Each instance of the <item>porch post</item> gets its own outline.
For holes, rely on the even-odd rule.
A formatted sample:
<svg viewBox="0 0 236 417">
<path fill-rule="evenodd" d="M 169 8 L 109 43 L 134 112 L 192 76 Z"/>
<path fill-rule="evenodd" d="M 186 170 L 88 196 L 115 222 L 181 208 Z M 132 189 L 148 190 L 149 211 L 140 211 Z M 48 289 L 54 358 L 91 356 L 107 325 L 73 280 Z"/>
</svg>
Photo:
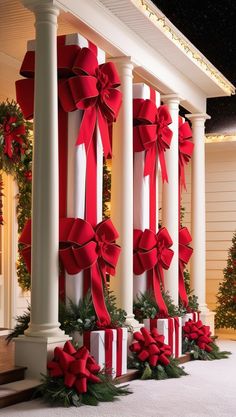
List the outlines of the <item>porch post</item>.
<svg viewBox="0 0 236 417">
<path fill-rule="evenodd" d="M 26 0 L 22 3 L 35 13 L 36 43 L 35 84 L 34 129 L 33 183 L 32 212 L 32 263 L 31 320 L 28 328 L 25 332 L 25 336 L 16 340 L 16 364 L 28 366 L 28 375 L 38 376 L 41 371 L 45 372 L 47 360 L 47 352 L 54 348 L 53 344 L 65 340 L 64 332 L 59 329 L 58 314 L 58 259 L 59 217 L 58 184 L 59 180 L 58 167 L 58 115 L 57 92 L 57 18 L 59 10 L 54 1 L 46 1 Z"/>
<path fill-rule="evenodd" d="M 210 325 L 212 330 L 214 329 L 214 313 L 210 312 L 206 303 L 206 227 L 205 204 L 205 121 L 211 117 L 206 114 L 186 114 L 186 117 L 191 121 L 194 146 L 194 150 L 192 158 L 191 173 L 191 224 L 192 246 L 194 250 L 191 259 L 191 285 L 198 299 L 201 316 L 202 321 Z"/>
<path fill-rule="evenodd" d="M 118 242 L 121 246 L 122 251 L 118 263 L 116 277 L 112 278 L 110 284 L 111 288 L 116 294 L 118 306 L 127 312 L 127 323 L 131 325 L 135 328 L 138 326 L 138 322 L 134 319 L 133 308 L 133 109 L 132 87 L 133 73 L 132 75 L 133 65 L 129 57 L 119 57 L 111 59 L 116 65 L 120 76 L 121 84 L 121 90 L 123 95 L 122 106 L 117 121 L 114 125 L 113 132 L 113 148 L 112 171 L 111 216 L 113 222 L 119 233 L 119 237 Z"/>
<path fill-rule="evenodd" d="M 172 247 L 174 254 L 170 267 L 165 273 L 165 288 L 169 293 L 175 304 L 178 305 L 179 296 L 178 287 L 179 261 L 178 251 L 179 233 L 179 198 L 178 177 L 179 179 L 178 166 L 179 162 L 178 135 L 178 123 L 180 96 L 173 94 L 161 96 L 161 100 L 168 105 L 169 110 L 172 120 L 170 127 L 173 133 L 170 149 L 165 152 L 165 156 L 168 176 L 168 183 L 163 183 L 162 208 L 162 225 L 166 227 L 172 239 L 173 243 Z"/>
</svg>

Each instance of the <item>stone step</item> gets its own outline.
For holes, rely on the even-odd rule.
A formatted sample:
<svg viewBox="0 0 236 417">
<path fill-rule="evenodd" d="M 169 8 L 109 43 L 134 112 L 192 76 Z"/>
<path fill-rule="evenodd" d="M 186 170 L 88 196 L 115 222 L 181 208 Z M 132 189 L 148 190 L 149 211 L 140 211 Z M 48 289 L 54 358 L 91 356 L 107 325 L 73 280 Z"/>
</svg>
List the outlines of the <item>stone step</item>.
<svg viewBox="0 0 236 417">
<path fill-rule="evenodd" d="M 11 382 L 18 381 L 24 379 L 25 370 L 28 369 L 25 367 L 13 367 L 13 368 L 0 371 L 0 385 L 7 384 Z"/>
<path fill-rule="evenodd" d="M 0 388 L 0 408 L 3 408 L 14 404 L 32 399 L 33 395 L 40 384 L 40 380 L 28 379 L 24 379 L 26 380 L 22 380 L 13 382 L 6 384 L 1 385 Z"/>
</svg>

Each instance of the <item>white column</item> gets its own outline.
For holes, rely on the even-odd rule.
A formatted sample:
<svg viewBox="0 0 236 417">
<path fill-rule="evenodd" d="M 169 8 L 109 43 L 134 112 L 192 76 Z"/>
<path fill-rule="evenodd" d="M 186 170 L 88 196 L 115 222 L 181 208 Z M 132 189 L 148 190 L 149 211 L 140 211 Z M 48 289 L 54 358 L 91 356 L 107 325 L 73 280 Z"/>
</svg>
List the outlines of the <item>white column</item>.
<svg viewBox="0 0 236 417">
<path fill-rule="evenodd" d="M 191 259 L 191 284 L 194 291 L 198 298 L 199 307 L 202 312 L 207 310 L 208 311 L 206 303 L 206 227 L 205 208 L 205 130 L 205 120 L 211 118 L 206 114 L 187 114 L 186 117 L 191 121 L 194 146 L 194 150 L 192 158 L 191 169 L 191 224 L 192 246 L 194 250 Z"/>
<path fill-rule="evenodd" d="M 22 2 L 35 13 L 36 43 L 35 88 L 34 123 L 33 189 L 32 222 L 32 279 L 31 302 L 31 321 L 29 327 L 25 332 L 25 337 L 17 339 L 16 354 L 16 365 L 25 364 L 28 368 L 28 375 L 39 376 L 39 373 L 46 370 L 47 354 L 48 350 L 52 350 L 54 344 L 65 339 L 64 332 L 59 329 L 58 314 L 58 235 L 59 231 L 58 162 L 58 118 L 57 95 L 57 46 L 56 42 L 57 30 L 57 18 L 59 10 L 52 1 L 28 1 Z"/>
<path fill-rule="evenodd" d="M 179 160 L 178 133 L 178 123 L 180 96 L 172 94 L 163 96 L 161 98 L 164 103 L 168 105 L 169 110 L 172 120 L 172 124 L 169 126 L 173 132 L 173 134 L 170 149 L 165 152 L 165 157 L 168 176 L 168 183 L 163 183 L 162 208 L 162 226 L 166 227 L 173 241 L 171 249 L 175 252 L 169 269 L 165 273 L 165 290 L 169 291 L 169 293 L 176 305 L 178 305 L 179 296 L 178 291 L 179 258 L 178 256 L 179 232 L 178 214 L 179 212 L 179 195 L 178 180 L 179 176 L 178 167 Z"/>
<path fill-rule="evenodd" d="M 138 323 L 134 320 L 133 307 L 133 116 L 132 85 L 133 73 L 132 75 L 133 65 L 129 57 L 121 57 L 111 59 L 116 65 L 120 76 L 123 99 L 121 109 L 117 121 L 114 125 L 113 130 L 113 141 L 112 178 L 111 203 L 111 217 L 113 222 L 119 233 L 119 238 L 117 242 L 121 245 L 122 250 L 117 267 L 117 271 L 116 276 L 111 278 L 110 287 L 116 294 L 118 306 L 124 309 L 127 313 L 127 323 L 137 327 Z"/>
</svg>

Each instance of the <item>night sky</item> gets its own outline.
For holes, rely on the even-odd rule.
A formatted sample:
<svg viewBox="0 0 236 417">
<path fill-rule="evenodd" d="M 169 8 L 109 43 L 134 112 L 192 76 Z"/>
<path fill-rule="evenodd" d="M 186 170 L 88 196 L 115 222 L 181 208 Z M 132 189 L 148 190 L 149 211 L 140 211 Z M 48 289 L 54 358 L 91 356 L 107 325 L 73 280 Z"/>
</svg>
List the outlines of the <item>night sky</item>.
<svg viewBox="0 0 236 417">
<path fill-rule="evenodd" d="M 209 60 L 232 84 L 236 85 L 236 0 L 152 0 L 156 5 L 168 18 Z M 213 99 L 208 99 L 207 106 L 207 113 L 212 116 L 211 120 L 207 121 L 206 128 L 207 132 L 217 133 L 236 132 L 236 96 Z"/>
</svg>

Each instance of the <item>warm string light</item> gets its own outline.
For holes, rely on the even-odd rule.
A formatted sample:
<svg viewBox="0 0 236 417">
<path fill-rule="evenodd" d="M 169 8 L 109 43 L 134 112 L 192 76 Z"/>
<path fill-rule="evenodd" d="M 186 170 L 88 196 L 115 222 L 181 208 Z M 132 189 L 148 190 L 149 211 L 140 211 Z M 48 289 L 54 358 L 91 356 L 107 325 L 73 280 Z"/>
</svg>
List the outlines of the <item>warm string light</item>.
<svg viewBox="0 0 236 417">
<path fill-rule="evenodd" d="M 213 143 L 230 142 L 235 142 L 236 140 L 236 134 L 232 135 L 224 134 L 217 134 L 213 135 L 209 134 L 205 136 L 205 143 Z"/>
<path fill-rule="evenodd" d="M 165 16 L 158 16 L 157 12 L 153 11 L 149 4 L 144 0 L 134 0 L 134 2 L 153 23 L 158 26 L 167 37 L 180 49 L 200 68 L 208 75 L 229 95 L 235 94 L 235 90 L 234 86 L 223 77 L 198 51 L 193 49 L 192 45 L 188 41 L 182 37 L 180 37 L 174 29 L 166 23 L 166 19 Z"/>
</svg>

